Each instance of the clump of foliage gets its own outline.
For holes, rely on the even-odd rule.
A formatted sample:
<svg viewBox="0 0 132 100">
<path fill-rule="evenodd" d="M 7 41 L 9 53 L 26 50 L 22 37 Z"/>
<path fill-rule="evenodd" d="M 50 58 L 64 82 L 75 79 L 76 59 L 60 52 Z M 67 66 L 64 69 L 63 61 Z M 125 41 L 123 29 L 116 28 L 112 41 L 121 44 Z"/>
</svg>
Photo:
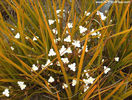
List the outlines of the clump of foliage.
<svg viewBox="0 0 132 100">
<path fill-rule="evenodd" d="M 25 100 L 30 99 L 32 100 L 37 97 L 40 100 L 52 99 L 56 99 L 60 100 L 65 99 L 73 100 L 75 99 L 80 100 L 84 99 L 85 100 L 102 100 L 100 99 L 106 100 L 110 99 L 121 100 L 125 99 L 132 94 L 132 88 L 131 84 L 132 78 L 131 68 L 132 64 L 132 46 L 131 19 L 130 20 L 131 12 L 130 3 L 113 4 L 109 10 L 104 12 L 99 12 L 100 8 L 104 6 L 105 2 L 96 7 L 96 0 L 90 1 L 84 0 L 80 1 L 74 0 L 17 0 L 4 0 L 15 14 L 13 16 L 1 0 L 0 3 L 6 13 L 10 17 L 10 22 L 4 19 L 4 15 L 0 14 L 0 98 L 5 99 L 9 98 L 12 100 L 23 99 Z"/>
</svg>

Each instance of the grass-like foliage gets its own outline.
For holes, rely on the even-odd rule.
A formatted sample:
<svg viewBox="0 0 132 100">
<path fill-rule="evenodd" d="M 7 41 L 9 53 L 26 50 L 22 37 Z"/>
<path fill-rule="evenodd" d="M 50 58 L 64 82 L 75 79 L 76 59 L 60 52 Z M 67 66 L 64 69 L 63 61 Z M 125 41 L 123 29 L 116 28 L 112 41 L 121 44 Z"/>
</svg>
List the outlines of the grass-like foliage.
<svg viewBox="0 0 132 100">
<path fill-rule="evenodd" d="M 3 100 L 35 100 L 36 97 L 39 100 L 68 100 L 123 100 L 131 96 L 132 92 L 132 87 L 131 83 L 132 79 L 132 33 L 132 26 L 131 28 L 132 19 L 130 2 L 128 3 L 113 3 L 109 9 L 109 10 L 103 12 L 99 11 L 105 4 L 106 2 L 102 3 L 97 6 L 96 0 L 0 0 L 0 6 L 2 9 L 0 13 L 0 98 Z M 121 0 L 122 2 L 125 0 Z"/>
</svg>

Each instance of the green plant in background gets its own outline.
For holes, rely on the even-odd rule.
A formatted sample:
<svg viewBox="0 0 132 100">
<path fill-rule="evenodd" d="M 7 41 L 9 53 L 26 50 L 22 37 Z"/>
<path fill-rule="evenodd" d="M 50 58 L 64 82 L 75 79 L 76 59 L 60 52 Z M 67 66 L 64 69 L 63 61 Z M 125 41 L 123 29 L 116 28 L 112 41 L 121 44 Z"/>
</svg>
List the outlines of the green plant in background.
<svg viewBox="0 0 132 100">
<path fill-rule="evenodd" d="M 132 64 L 132 46 L 131 19 L 130 20 L 131 12 L 131 8 L 130 3 L 123 3 L 119 4 L 113 3 L 110 9 L 104 13 L 100 12 L 100 8 L 104 6 L 105 2 L 96 7 L 95 0 L 25 0 L 5 0 L 4 3 L 0 1 L 1 6 L 8 16 L 9 20 L 5 20 L 2 11 L 0 14 L 0 98 L 4 99 L 19 100 L 17 99 L 27 100 L 29 99 L 34 100 L 38 97 L 38 100 L 55 99 L 61 100 L 65 99 L 74 100 L 74 99 L 81 100 L 102 100 L 100 99 L 106 100 L 110 99 L 117 100 L 123 100 L 129 97 L 132 93 L 132 88 L 131 84 L 132 78 L 131 68 Z M 9 11 L 7 8 L 7 4 L 10 9 Z M 13 14 L 9 12 L 13 10 Z"/>
</svg>

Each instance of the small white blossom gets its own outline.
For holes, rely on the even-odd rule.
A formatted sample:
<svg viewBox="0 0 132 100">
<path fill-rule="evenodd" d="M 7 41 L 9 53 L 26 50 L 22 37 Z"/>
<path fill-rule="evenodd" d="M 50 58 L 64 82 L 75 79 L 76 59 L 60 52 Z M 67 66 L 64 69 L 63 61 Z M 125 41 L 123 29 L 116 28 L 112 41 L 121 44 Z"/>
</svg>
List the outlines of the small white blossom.
<svg viewBox="0 0 132 100">
<path fill-rule="evenodd" d="M 50 59 L 48 59 L 45 65 L 42 64 L 41 66 L 42 66 L 42 68 L 44 68 L 49 65 L 50 66 L 50 65 L 53 65 L 53 63 L 51 63 Z M 49 64 L 51 64 L 49 65 Z"/>
<path fill-rule="evenodd" d="M 86 44 L 86 47 L 85 52 L 88 52 L 88 48 Z M 82 46 L 82 50 L 84 47 L 85 46 Z"/>
<path fill-rule="evenodd" d="M 93 83 L 95 79 L 95 78 L 90 77 L 87 79 L 83 79 L 84 83 L 87 84 L 93 84 Z"/>
<path fill-rule="evenodd" d="M 57 62 L 57 66 L 61 66 L 58 60 Z"/>
<path fill-rule="evenodd" d="M 26 36 L 25 39 L 29 40 L 28 39 L 30 38 Z"/>
<path fill-rule="evenodd" d="M 71 36 L 69 35 L 63 40 L 66 42 L 71 42 Z"/>
<path fill-rule="evenodd" d="M 87 31 L 87 28 L 83 27 L 84 26 L 79 26 L 80 32 L 81 33 L 83 33 Z"/>
<path fill-rule="evenodd" d="M 110 70 L 111 69 L 105 66 L 104 67 L 104 73 L 107 74 Z"/>
<path fill-rule="evenodd" d="M 55 56 L 56 55 L 55 51 L 51 48 L 49 52 L 48 56 Z"/>
<path fill-rule="evenodd" d="M 55 28 L 56 29 L 52 29 L 53 33 L 57 35 L 58 33 L 57 29 Z"/>
<path fill-rule="evenodd" d="M 84 70 L 84 72 L 88 79 L 89 76 L 88 71 L 90 70 Z"/>
<path fill-rule="evenodd" d="M 68 87 L 68 85 L 64 83 L 62 87 L 63 89 Z"/>
<path fill-rule="evenodd" d="M 56 12 L 57 14 L 61 12 L 60 8 L 59 10 L 56 10 Z"/>
<path fill-rule="evenodd" d="M 69 64 L 68 66 L 70 69 L 71 70 L 75 72 L 76 70 L 76 63 L 72 63 L 74 64 Z"/>
<path fill-rule="evenodd" d="M 96 78 L 89 77 L 91 78 L 88 78 L 89 83 L 93 84 L 93 83 L 95 79 Z"/>
<path fill-rule="evenodd" d="M 90 12 L 85 11 L 86 16 L 89 16 L 90 14 Z"/>
<path fill-rule="evenodd" d="M 70 47 L 68 47 L 68 50 L 67 48 L 66 53 L 72 53 L 72 51 Z"/>
<path fill-rule="evenodd" d="M 119 62 L 119 57 L 115 57 L 115 59 L 114 57 L 115 61 Z"/>
<path fill-rule="evenodd" d="M 102 59 L 102 62 L 104 62 L 104 59 Z"/>
<path fill-rule="evenodd" d="M 14 47 L 11 46 L 11 48 L 10 46 L 11 50 L 14 50 Z"/>
<path fill-rule="evenodd" d="M 98 11 L 97 10 L 97 15 L 100 15 L 102 20 L 105 20 L 106 18 L 106 17 L 102 12 Z"/>
<path fill-rule="evenodd" d="M 58 41 L 62 41 L 60 40 L 62 39 L 58 38 L 53 40 L 55 41 L 53 42 L 57 43 Z"/>
<path fill-rule="evenodd" d="M 98 34 L 95 32 L 90 35 L 95 36 Z M 93 32 L 95 30 L 93 29 L 90 31 Z"/>
<path fill-rule="evenodd" d="M 27 86 L 23 83 L 25 82 L 19 81 L 17 82 L 21 89 L 22 90 L 24 90 L 26 87 Z"/>
<path fill-rule="evenodd" d="M 88 85 L 84 85 L 84 92 L 86 92 L 88 90 L 89 86 Z"/>
<path fill-rule="evenodd" d="M 58 15 L 61 11 L 60 8 L 59 10 L 56 10 L 56 12 Z M 62 11 L 64 12 L 66 11 L 64 10 Z"/>
<path fill-rule="evenodd" d="M 76 47 L 80 47 L 81 45 L 80 46 L 80 41 L 76 40 L 73 40 L 72 46 L 73 45 Z"/>
<path fill-rule="evenodd" d="M 60 59 L 64 62 L 62 63 L 69 63 L 69 62 L 68 58 L 62 58 Z"/>
<path fill-rule="evenodd" d="M 31 71 L 37 71 L 38 69 L 38 67 L 34 64 L 33 63 Z"/>
<path fill-rule="evenodd" d="M 72 28 L 73 27 L 73 23 L 68 23 L 68 28 Z"/>
<path fill-rule="evenodd" d="M 33 37 L 33 41 L 37 41 L 37 38 L 40 38 L 37 36 L 35 37 Z"/>
<path fill-rule="evenodd" d="M 66 32 L 67 35 L 69 33 L 67 29 Z"/>
<path fill-rule="evenodd" d="M 79 48 L 78 53 L 79 53 L 83 50 Z"/>
<path fill-rule="evenodd" d="M 105 13 L 108 13 L 108 10 L 105 10 Z"/>
<path fill-rule="evenodd" d="M 56 21 L 54 20 L 50 19 L 48 20 L 49 24 L 50 25 L 51 25 Z"/>
<path fill-rule="evenodd" d="M 17 33 L 15 36 L 16 39 L 19 39 L 20 37 L 20 33 Z"/>
<path fill-rule="evenodd" d="M 1 93 L 7 97 L 9 97 L 9 89 L 7 88 Z"/>
<path fill-rule="evenodd" d="M 51 75 L 48 81 L 49 83 L 53 83 L 55 81 L 53 77 Z"/>
<path fill-rule="evenodd" d="M 11 28 L 12 31 L 14 31 L 14 28 Z"/>
<path fill-rule="evenodd" d="M 56 41 L 61 41 L 61 39 L 59 38 L 57 38 Z"/>
<path fill-rule="evenodd" d="M 59 51 L 60 55 L 62 56 L 66 53 L 66 49 L 64 45 L 62 45 L 62 47 Z"/>
<path fill-rule="evenodd" d="M 72 82 L 72 86 L 75 86 L 77 84 L 77 80 L 73 79 Z"/>
</svg>

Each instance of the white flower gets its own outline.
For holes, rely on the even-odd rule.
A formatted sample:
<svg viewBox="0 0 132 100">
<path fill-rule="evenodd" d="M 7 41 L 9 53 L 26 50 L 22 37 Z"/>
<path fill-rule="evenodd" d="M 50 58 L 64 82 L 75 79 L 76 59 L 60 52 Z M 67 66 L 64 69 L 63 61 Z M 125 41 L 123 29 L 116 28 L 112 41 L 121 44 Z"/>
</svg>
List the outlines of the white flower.
<svg viewBox="0 0 132 100">
<path fill-rule="evenodd" d="M 89 75 L 88 73 L 87 73 L 84 74 L 87 76 L 88 79 Z"/>
<path fill-rule="evenodd" d="M 12 31 L 14 31 L 14 28 L 11 28 Z"/>
<path fill-rule="evenodd" d="M 25 83 L 21 81 L 20 81 L 16 82 L 19 84 L 17 85 L 21 85 Z"/>
<path fill-rule="evenodd" d="M 19 39 L 20 38 L 20 34 L 18 32 L 15 36 L 16 39 Z"/>
<path fill-rule="evenodd" d="M 9 97 L 9 89 L 7 88 L 1 93 L 7 97 Z"/>
<path fill-rule="evenodd" d="M 98 38 L 100 38 L 101 34 L 99 31 L 97 32 Z"/>
<path fill-rule="evenodd" d="M 40 38 L 37 36 L 35 37 L 33 37 L 33 41 L 37 41 L 37 38 Z"/>
<path fill-rule="evenodd" d="M 72 86 L 75 86 L 77 82 L 77 80 L 73 79 L 72 82 Z"/>
<path fill-rule="evenodd" d="M 67 48 L 66 53 L 72 53 L 72 51 L 70 47 L 68 47 L 68 50 Z"/>
<path fill-rule="evenodd" d="M 108 13 L 108 10 L 105 10 L 105 13 Z"/>
<path fill-rule="evenodd" d="M 29 40 L 28 39 L 30 38 L 26 36 L 25 39 Z"/>
<path fill-rule="evenodd" d="M 85 52 L 88 52 L 88 49 L 86 44 L 86 47 Z M 82 46 L 82 50 L 84 47 L 85 46 Z"/>
<path fill-rule="evenodd" d="M 66 42 L 71 42 L 71 36 L 69 35 L 63 40 Z"/>
<path fill-rule="evenodd" d="M 90 12 L 85 11 L 86 16 L 89 16 L 90 14 Z"/>
<path fill-rule="evenodd" d="M 68 66 L 70 69 L 71 70 L 75 72 L 76 70 L 76 63 L 72 63 L 74 64 L 69 64 Z"/>
<path fill-rule="evenodd" d="M 89 83 L 93 84 L 93 83 L 95 79 L 96 78 L 89 77 L 91 78 L 88 78 Z"/>
<path fill-rule="evenodd" d="M 64 83 L 62 87 L 63 89 L 68 87 L 68 85 Z"/>
<path fill-rule="evenodd" d="M 76 47 L 80 47 L 81 45 L 80 46 L 80 41 L 76 40 L 73 40 L 72 46 L 73 45 Z"/>
<path fill-rule="evenodd" d="M 48 81 L 50 83 L 54 82 L 55 81 L 53 77 L 51 75 Z"/>
<path fill-rule="evenodd" d="M 73 27 L 73 23 L 68 23 L 68 28 L 72 28 Z"/>
<path fill-rule="evenodd" d="M 79 48 L 78 53 L 79 53 L 83 50 Z"/>
<path fill-rule="evenodd" d="M 61 58 L 61 60 L 65 63 L 69 63 L 69 62 L 68 58 Z"/>
<path fill-rule="evenodd" d="M 56 21 L 54 20 L 50 19 L 48 20 L 49 24 L 50 25 L 51 25 Z"/>
<path fill-rule="evenodd" d="M 58 60 L 57 62 L 57 66 L 61 66 Z"/>
<path fill-rule="evenodd" d="M 102 59 L 102 62 L 104 62 L 104 59 Z"/>
<path fill-rule="evenodd" d="M 59 51 L 60 55 L 62 56 L 66 53 L 66 49 L 64 45 L 62 45 L 62 47 Z"/>
<path fill-rule="evenodd" d="M 55 56 L 56 54 L 52 48 L 51 48 L 49 52 L 48 56 Z"/>
<path fill-rule="evenodd" d="M 114 57 L 115 61 L 119 62 L 119 57 L 115 57 L 115 59 Z"/>
<path fill-rule="evenodd" d="M 57 43 L 58 41 L 62 41 L 61 40 L 59 37 L 58 39 L 54 39 L 54 42 Z"/>
<path fill-rule="evenodd" d="M 56 10 L 56 12 L 57 14 L 61 12 L 60 8 L 59 10 Z M 63 12 L 65 11 L 64 9 Z"/>
<path fill-rule="evenodd" d="M 106 17 L 102 12 L 98 11 L 97 10 L 97 15 L 100 15 L 102 20 L 105 20 L 106 18 Z"/>
<path fill-rule="evenodd" d="M 84 85 L 84 92 L 86 92 L 88 90 L 89 86 L 88 85 Z"/>
<path fill-rule="evenodd" d="M 59 10 L 56 10 L 56 12 L 57 14 L 61 12 L 60 8 Z"/>
<path fill-rule="evenodd" d="M 11 48 L 10 46 L 11 50 L 14 50 L 14 47 L 11 46 Z"/>
<path fill-rule="evenodd" d="M 69 33 L 67 29 L 66 32 L 67 35 Z"/>
<path fill-rule="evenodd" d="M 57 39 L 55 40 L 57 41 L 61 41 L 61 39 L 59 38 Z"/>
<path fill-rule="evenodd" d="M 84 70 L 84 72 L 88 79 L 89 76 L 88 71 L 90 70 Z"/>
<path fill-rule="evenodd" d="M 25 82 L 19 81 L 17 82 L 21 89 L 22 90 L 24 90 L 26 87 L 27 86 L 23 83 Z"/>
<path fill-rule="evenodd" d="M 95 78 L 90 77 L 87 79 L 83 79 L 84 83 L 87 84 L 93 84 L 93 83 L 95 79 Z"/>
<path fill-rule="evenodd" d="M 98 34 L 95 32 L 90 35 L 95 36 Z M 90 31 L 93 32 L 95 30 L 93 29 Z"/>
<path fill-rule="evenodd" d="M 79 26 L 80 32 L 81 33 L 83 33 L 87 31 L 87 28 L 83 27 L 84 26 Z"/>
<path fill-rule="evenodd" d="M 104 67 L 104 73 L 107 74 L 110 70 L 111 69 L 105 66 Z"/>
<path fill-rule="evenodd" d="M 56 10 L 56 12 L 58 15 L 61 11 L 60 8 L 59 10 Z M 62 11 L 64 12 L 66 11 L 64 10 Z"/>
<path fill-rule="evenodd" d="M 49 65 L 50 66 L 50 65 L 53 65 L 53 63 L 51 63 L 51 61 L 48 59 L 45 65 L 42 64 L 41 66 L 42 66 L 43 69 L 45 67 Z M 49 65 L 49 64 L 51 64 Z"/>
<path fill-rule="evenodd" d="M 24 90 L 26 87 L 26 85 L 24 84 L 22 85 L 20 85 L 21 90 Z"/>
<path fill-rule="evenodd" d="M 55 28 L 56 29 L 52 29 L 53 33 L 57 35 L 58 33 L 57 29 Z"/>
<path fill-rule="evenodd" d="M 38 69 L 38 67 L 34 64 L 33 63 L 31 71 L 37 71 Z"/>
</svg>

